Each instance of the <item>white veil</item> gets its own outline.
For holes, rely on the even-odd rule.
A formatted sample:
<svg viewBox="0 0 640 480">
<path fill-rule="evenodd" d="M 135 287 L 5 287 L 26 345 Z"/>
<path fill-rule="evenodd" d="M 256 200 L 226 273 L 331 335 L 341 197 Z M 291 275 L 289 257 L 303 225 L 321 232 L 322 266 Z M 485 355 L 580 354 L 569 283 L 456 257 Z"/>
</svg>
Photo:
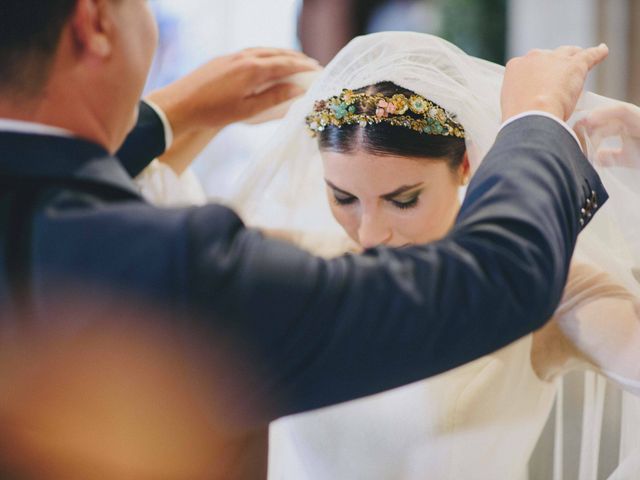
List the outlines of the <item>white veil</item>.
<svg viewBox="0 0 640 480">
<path fill-rule="evenodd" d="M 477 166 L 492 144 L 499 128 L 501 115 L 499 98 L 503 67 L 467 55 L 455 46 L 436 37 L 415 33 L 388 32 L 356 38 L 342 50 L 318 77 L 305 96 L 293 105 L 271 143 L 257 162 L 252 162 L 250 170 L 241 183 L 243 187 L 231 201 L 248 222 L 256 225 L 307 231 L 341 234 L 331 217 L 323 194 L 322 170 L 317 143 L 307 132 L 304 119 L 311 112 L 315 101 L 337 95 L 345 88 L 356 89 L 383 81 L 390 81 L 430 99 L 457 115 L 457 120 L 467 127 L 472 165 Z"/>
<path fill-rule="evenodd" d="M 500 93 L 504 68 L 466 54 L 455 46 L 437 37 L 410 32 L 386 32 L 357 38 L 344 48 L 318 77 L 305 96 L 293 105 L 271 143 L 246 175 L 239 192 L 232 200 L 233 206 L 241 212 L 248 223 L 256 226 L 300 232 L 313 241 L 300 241 L 320 253 L 331 252 L 331 248 L 318 245 L 318 239 L 343 248 L 345 235 L 331 216 L 325 193 L 321 160 L 316 140 L 306 131 L 305 118 L 312 110 L 315 101 L 337 95 L 345 88 L 356 89 L 387 80 L 431 100 L 453 113 L 465 129 L 470 160 L 474 171 L 493 144 L 501 124 Z M 595 160 L 599 149 L 612 139 L 585 138 L 588 157 L 597 167 L 612 198 L 580 238 L 577 254 L 609 272 L 635 295 L 640 296 L 640 197 L 640 174 L 621 168 L 600 168 Z M 592 110 L 616 101 L 588 93 L 583 96 L 570 125 Z"/>
</svg>

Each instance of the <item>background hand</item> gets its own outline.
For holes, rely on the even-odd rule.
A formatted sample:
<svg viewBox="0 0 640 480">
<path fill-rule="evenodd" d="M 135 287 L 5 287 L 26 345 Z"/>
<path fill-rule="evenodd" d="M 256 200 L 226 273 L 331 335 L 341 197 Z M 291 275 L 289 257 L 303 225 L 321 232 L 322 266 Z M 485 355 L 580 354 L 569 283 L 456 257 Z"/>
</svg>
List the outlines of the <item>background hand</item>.
<svg viewBox="0 0 640 480">
<path fill-rule="evenodd" d="M 149 95 L 148 98 L 164 110 L 172 126 L 176 138 L 195 130 L 218 130 L 232 123 L 247 119 L 304 93 L 299 86 L 281 82 L 292 75 L 321 69 L 319 64 L 301 53 L 289 50 L 275 49 L 248 49 L 235 54 L 214 59 L 183 78 Z"/>
<path fill-rule="evenodd" d="M 617 166 L 640 169 L 640 108 L 630 103 L 617 102 L 616 105 L 595 110 L 588 116 L 576 123 L 574 128 L 580 137 L 589 136 L 597 150 L 597 157 L 598 163 L 604 166 Z M 622 140 L 618 148 L 609 148 L 601 144 L 603 139 L 617 136 Z"/>
<path fill-rule="evenodd" d="M 542 50 L 533 50 L 523 57 L 516 57 L 507 64 L 502 91 L 502 109 L 504 121 L 526 111 L 536 110 L 548 112 L 563 120 L 567 120 L 573 112 L 584 87 L 587 76 L 591 69 L 604 60 L 609 52 L 605 44 L 599 46 L 585 49 L 567 46 L 550 51 Z"/>
</svg>

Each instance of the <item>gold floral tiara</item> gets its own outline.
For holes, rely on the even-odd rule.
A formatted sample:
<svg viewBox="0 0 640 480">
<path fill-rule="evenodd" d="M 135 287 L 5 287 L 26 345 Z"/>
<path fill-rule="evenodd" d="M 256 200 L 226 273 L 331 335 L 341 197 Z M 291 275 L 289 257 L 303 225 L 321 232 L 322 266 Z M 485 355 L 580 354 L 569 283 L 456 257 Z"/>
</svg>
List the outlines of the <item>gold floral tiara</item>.
<svg viewBox="0 0 640 480">
<path fill-rule="evenodd" d="M 418 95 L 408 97 L 403 94 L 398 94 L 388 97 L 381 94 L 370 95 L 365 93 L 356 93 L 345 88 L 340 95 L 316 102 L 312 113 L 306 117 L 306 123 L 313 136 L 317 135 L 329 126 L 358 125 L 362 127 L 375 124 L 386 123 L 395 126 L 407 128 L 417 132 L 431 135 L 452 136 L 459 138 L 465 138 L 464 127 L 455 121 L 455 116 L 433 102 Z M 417 118 L 406 113 L 410 111 L 417 115 Z"/>
</svg>

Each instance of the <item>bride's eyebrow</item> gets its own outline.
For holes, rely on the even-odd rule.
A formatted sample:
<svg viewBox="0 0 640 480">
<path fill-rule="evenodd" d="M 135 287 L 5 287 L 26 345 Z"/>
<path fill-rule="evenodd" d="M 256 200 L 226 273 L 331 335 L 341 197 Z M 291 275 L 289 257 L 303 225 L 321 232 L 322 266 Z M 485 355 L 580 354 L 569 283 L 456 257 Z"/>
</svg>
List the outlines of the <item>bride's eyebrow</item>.
<svg viewBox="0 0 640 480">
<path fill-rule="evenodd" d="M 380 196 L 382 198 L 386 200 L 392 199 L 402 194 L 417 188 L 423 186 L 424 182 L 422 182 L 412 185 L 406 185 L 402 186 L 391 192 Z M 342 194 L 346 196 L 355 196 L 349 192 L 338 187 L 331 182 L 327 179 L 325 179 L 326 184 L 335 191 Z"/>
<path fill-rule="evenodd" d="M 332 189 L 339 193 L 340 193 L 346 196 L 350 196 L 353 197 L 354 195 L 340 188 L 335 185 L 330 181 L 327 179 L 325 179 L 326 184 Z"/>
<path fill-rule="evenodd" d="M 381 196 L 382 199 L 388 200 L 392 199 L 402 194 L 417 188 L 423 186 L 424 182 L 420 182 L 420 183 L 413 185 L 405 185 L 400 187 L 392 192 L 382 195 Z"/>
</svg>

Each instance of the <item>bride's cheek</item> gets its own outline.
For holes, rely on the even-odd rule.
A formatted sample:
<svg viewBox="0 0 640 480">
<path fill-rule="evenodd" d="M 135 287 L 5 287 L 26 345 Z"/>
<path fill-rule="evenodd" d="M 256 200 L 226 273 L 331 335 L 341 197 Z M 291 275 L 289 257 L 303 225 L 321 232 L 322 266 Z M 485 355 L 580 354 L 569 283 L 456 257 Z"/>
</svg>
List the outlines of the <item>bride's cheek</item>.
<svg viewBox="0 0 640 480">
<path fill-rule="evenodd" d="M 430 207 L 424 204 L 417 208 L 408 220 L 407 228 L 411 233 L 411 235 L 414 239 L 422 241 L 432 241 L 440 236 L 441 230 L 440 225 L 444 219 L 439 219 Z"/>
<path fill-rule="evenodd" d="M 331 212 L 334 218 L 341 227 L 348 232 L 351 230 L 354 221 L 353 214 L 350 210 L 339 205 L 336 205 L 335 202 L 331 202 L 331 207 L 330 205 Z"/>
</svg>

